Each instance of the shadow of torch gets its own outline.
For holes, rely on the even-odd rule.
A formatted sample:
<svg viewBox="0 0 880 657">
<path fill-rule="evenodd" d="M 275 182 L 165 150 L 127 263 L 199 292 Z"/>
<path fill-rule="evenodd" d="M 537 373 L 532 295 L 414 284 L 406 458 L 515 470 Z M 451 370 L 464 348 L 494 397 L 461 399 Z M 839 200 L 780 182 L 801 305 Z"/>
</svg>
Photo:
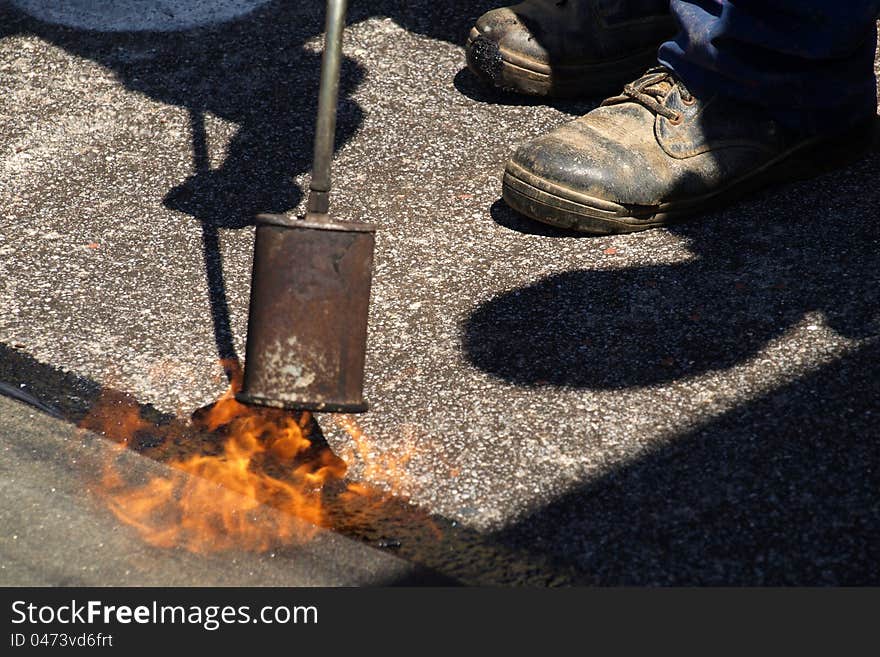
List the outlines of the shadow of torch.
<svg viewBox="0 0 880 657">
<path fill-rule="evenodd" d="M 261 215 L 257 218 L 243 388 L 235 397 L 240 402 L 296 410 L 355 413 L 367 410 L 363 393 L 368 311 L 373 259 L 375 228 L 369 224 L 332 221 L 329 215 L 330 169 L 335 134 L 342 42 L 347 0 L 328 0 L 312 173 L 306 217 L 293 219 L 284 215 Z"/>
</svg>

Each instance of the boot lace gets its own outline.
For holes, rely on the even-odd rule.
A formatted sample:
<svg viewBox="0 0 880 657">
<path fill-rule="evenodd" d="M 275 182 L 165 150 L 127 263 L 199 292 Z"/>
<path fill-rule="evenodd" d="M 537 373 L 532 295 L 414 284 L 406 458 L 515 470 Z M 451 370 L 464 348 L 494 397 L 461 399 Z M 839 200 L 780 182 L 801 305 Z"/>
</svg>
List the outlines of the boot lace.
<svg viewBox="0 0 880 657">
<path fill-rule="evenodd" d="M 637 102 L 649 110 L 666 118 L 675 123 L 682 121 L 682 115 L 678 112 L 669 108 L 662 104 L 663 100 L 676 85 L 679 90 L 682 101 L 690 104 L 694 99 L 681 80 L 677 78 L 671 70 L 662 66 L 650 68 L 642 77 L 635 81 L 625 85 L 621 94 L 604 100 L 600 105 L 605 106 L 618 104 L 626 102 Z"/>
</svg>

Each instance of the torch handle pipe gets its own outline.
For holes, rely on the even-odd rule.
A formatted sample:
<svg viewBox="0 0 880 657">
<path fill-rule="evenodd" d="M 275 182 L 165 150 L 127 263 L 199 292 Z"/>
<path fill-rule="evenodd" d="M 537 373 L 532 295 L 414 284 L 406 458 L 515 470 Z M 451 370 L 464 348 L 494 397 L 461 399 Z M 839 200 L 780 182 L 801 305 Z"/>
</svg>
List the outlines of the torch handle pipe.
<svg viewBox="0 0 880 657">
<path fill-rule="evenodd" d="M 329 194 L 331 187 L 330 170 L 334 147 L 342 46 L 347 0 L 327 0 L 325 39 L 322 61 L 314 148 L 313 167 L 307 208 L 309 213 L 325 215 L 329 212 Z"/>
</svg>

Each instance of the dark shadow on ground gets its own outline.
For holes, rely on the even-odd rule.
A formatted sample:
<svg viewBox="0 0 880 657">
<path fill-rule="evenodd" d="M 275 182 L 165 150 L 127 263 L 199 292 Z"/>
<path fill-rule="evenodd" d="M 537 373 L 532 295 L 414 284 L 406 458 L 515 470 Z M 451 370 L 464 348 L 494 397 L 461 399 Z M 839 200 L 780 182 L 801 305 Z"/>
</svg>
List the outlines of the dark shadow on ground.
<svg viewBox="0 0 880 657">
<path fill-rule="evenodd" d="M 664 384 L 742 364 L 795 327 L 832 331 L 865 342 L 846 356 L 750 402 L 745 403 L 571 491 L 494 536 L 512 548 L 527 546 L 578 572 L 579 583 L 605 585 L 876 585 L 880 580 L 880 340 L 880 226 L 873 218 L 880 203 L 880 156 L 876 151 L 839 172 L 756 195 L 754 199 L 669 229 L 686 241 L 695 258 L 674 264 L 568 271 L 505 293 L 478 307 L 461 327 L 465 353 L 474 365 L 513 384 L 611 390 Z M 568 233 L 532 224 L 499 202 L 492 210 L 495 221 L 510 228 L 551 238 L 573 237 Z M 802 353 L 813 349 L 808 329 L 795 348 Z M 599 250 L 609 238 L 594 238 Z"/>
<path fill-rule="evenodd" d="M 516 384 L 569 386 L 594 389 L 619 389 L 664 383 L 741 364 L 812 313 L 819 313 L 832 330 L 850 338 L 880 335 L 880 224 L 868 219 L 880 204 L 880 187 L 876 186 L 880 157 L 876 151 L 841 172 L 764 193 L 748 202 L 671 229 L 686 240 L 695 258 L 676 264 L 566 271 L 503 294 L 479 306 L 461 327 L 465 355 L 476 367 Z M 551 237 L 567 237 L 565 232 L 536 226 L 499 203 L 492 209 L 496 221 L 514 228 Z"/>
<path fill-rule="evenodd" d="M 512 210 L 503 200 L 499 199 L 490 208 L 490 215 L 496 223 L 507 228 L 524 234 L 548 237 L 592 238 L 592 236 L 581 232 L 560 228 L 533 220 Z"/>
<path fill-rule="evenodd" d="M 597 480 L 566 495 L 494 537 L 505 544 L 544 550 L 560 564 L 575 568 L 588 582 L 603 585 L 880 585 L 880 408 L 880 342 L 875 341 L 840 360 L 756 400 L 736 408 Z"/>
</svg>

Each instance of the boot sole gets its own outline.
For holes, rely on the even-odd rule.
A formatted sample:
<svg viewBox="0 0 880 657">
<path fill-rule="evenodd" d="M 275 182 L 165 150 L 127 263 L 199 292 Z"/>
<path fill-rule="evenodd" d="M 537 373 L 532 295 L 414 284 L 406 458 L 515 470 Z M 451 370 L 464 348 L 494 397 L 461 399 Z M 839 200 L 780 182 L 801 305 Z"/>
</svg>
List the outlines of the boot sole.
<svg viewBox="0 0 880 657">
<path fill-rule="evenodd" d="M 513 162 L 508 163 L 503 177 L 502 198 L 514 210 L 534 220 L 561 228 L 590 234 L 603 235 L 635 232 L 674 223 L 725 205 L 767 186 L 807 179 L 850 163 L 874 148 L 877 140 L 877 117 L 842 134 L 805 141 L 759 167 L 708 194 L 684 200 L 666 202 L 651 206 L 622 204 L 586 195 L 536 175 Z"/>
<path fill-rule="evenodd" d="M 644 72 L 647 67 L 656 64 L 657 47 L 648 48 L 619 59 L 601 62 L 572 65 L 550 65 L 507 50 L 480 33 L 476 28 L 472 28 L 466 44 L 467 65 L 470 70 L 487 85 L 503 91 L 529 95 L 562 98 L 603 95 L 620 90 L 626 81 Z"/>
</svg>

